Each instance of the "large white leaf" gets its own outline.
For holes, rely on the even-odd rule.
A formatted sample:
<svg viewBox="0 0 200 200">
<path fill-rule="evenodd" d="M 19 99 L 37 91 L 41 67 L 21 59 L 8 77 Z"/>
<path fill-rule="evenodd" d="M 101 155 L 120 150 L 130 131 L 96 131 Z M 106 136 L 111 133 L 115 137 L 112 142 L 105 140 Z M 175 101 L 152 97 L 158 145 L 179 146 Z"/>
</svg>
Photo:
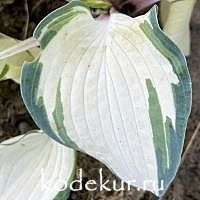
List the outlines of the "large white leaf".
<svg viewBox="0 0 200 200">
<path fill-rule="evenodd" d="M 196 2 L 196 0 L 161 0 L 160 7 L 160 17 L 163 30 L 178 46 L 184 53 L 187 57 L 190 53 L 190 47 L 191 43 L 190 36 L 190 21 L 193 10 L 193 8 Z"/>
<path fill-rule="evenodd" d="M 16 137 L 3 142 L 0 146 L 0 199 L 5 200 L 51 200 L 55 199 L 60 200 L 66 200 L 69 193 L 69 189 L 65 190 L 66 184 L 71 182 L 73 178 L 75 163 L 75 152 L 68 148 L 63 146 L 49 138 L 47 135 L 42 133 L 38 131 L 32 131 L 29 135 Z M 64 190 L 64 191 L 58 193 L 58 190 Z"/>
<path fill-rule="evenodd" d="M 151 190 L 157 195 L 162 195 L 165 191 L 158 191 L 160 183 L 163 179 L 165 190 L 175 175 L 180 161 L 186 125 L 191 105 L 191 84 L 185 60 L 179 49 L 162 33 L 158 25 L 155 7 L 145 15 L 136 18 L 132 18 L 123 14 L 115 13 L 95 19 L 90 15 L 90 10 L 78 1 L 72 1 L 71 3 L 53 12 L 42 21 L 37 28 L 33 36 L 39 40 L 43 50 L 40 57 L 32 63 L 28 63 L 23 66 L 22 81 L 22 94 L 26 105 L 37 124 L 42 129 L 51 137 L 63 144 L 86 153 L 100 160 L 122 179 L 126 181 L 137 180 L 131 184 L 143 188 L 147 180 L 155 181 L 155 188 L 151 183 L 147 184 L 147 190 Z"/>
</svg>

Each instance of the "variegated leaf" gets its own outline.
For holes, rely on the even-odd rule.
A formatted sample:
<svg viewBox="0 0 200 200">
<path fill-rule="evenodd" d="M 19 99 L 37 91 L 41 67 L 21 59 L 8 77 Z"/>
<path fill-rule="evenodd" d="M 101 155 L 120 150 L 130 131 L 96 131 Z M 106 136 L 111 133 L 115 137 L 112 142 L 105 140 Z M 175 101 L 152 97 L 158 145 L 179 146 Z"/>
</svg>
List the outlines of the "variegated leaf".
<svg viewBox="0 0 200 200">
<path fill-rule="evenodd" d="M 20 82 L 21 68 L 22 65 L 24 61 L 33 61 L 35 58 L 39 53 L 39 49 L 37 48 L 33 48 L 31 49 L 18 54 L 14 55 L 2 60 L 0 58 L 0 80 L 11 79 L 12 79 L 18 83 Z M 10 37 L 0 33 L 0 53 L 6 49 L 7 49 L 20 42 Z"/>
<path fill-rule="evenodd" d="M 56 142 L 51 139 L 45 134 L 39 131 L 33 131 L 27 135 L 15 137 L 8 140 L 0 144 L 0 164 L 1 162 L 0 171 L 0 199 L 5 200 L 37 200 L 66 200 L 69 194 L 69 184 L 73 179 L 74 175 L 75 161 L 75 152 L 72 150 Z"/>
<path fill-rule="evenodd" d="M 42 129 L 51 137 L 65 145 L 84 152 L 100 160 L 122 179 L 126 181 L 137 180 L 131 184 L 144 189 L 145 181 L 150 180 L 156 184 L 148 183 L 146 189 L 152 191 L 158 196 L 162 195 L 175 175 L 180 161 L 186 125 L 191 105 L 191 84 L 185 59 L 178 48 L 162 33 L 158 25 L 155 6 L 145 15 L 134 18 L 118 13 L 113 13 L 109 16 L 102 16 L 96 19 L 92 17 L 88 8 L 78 1 L 72 1 L 71 3 L 53 12 L 42 21 L 37 28 L 34 35 L 39 41 L 43 50 L 40 57 L 32 63 L 27 63 L 23 66 L 22 79 L 22 94 L 26 105 L 37 124 Z M 164 191 L 158 191 L 162 179 L 164 183 Z"/>
<path fill-rule="evenodd" d="M 190 46 L 191 42 L 190 37 L 190 21 L 194 6 L 196 2 L 196 0 L 161 0 L 160 7 L 160 17 L 163 30 L 176 44 L 184 53 L 187 57 L 190 53 Z"/>
</svg>

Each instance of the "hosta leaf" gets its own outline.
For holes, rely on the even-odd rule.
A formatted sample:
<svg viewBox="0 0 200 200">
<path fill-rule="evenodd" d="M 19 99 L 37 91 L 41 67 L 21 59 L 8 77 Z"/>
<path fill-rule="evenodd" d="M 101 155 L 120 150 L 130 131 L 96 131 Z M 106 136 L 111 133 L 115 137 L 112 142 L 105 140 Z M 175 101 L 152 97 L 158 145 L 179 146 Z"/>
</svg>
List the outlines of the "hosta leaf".
<svg viewBox="0 0 200 200">
<path fill-rule="evenodd" d="M 0 199 L 8 199 L 23 200 L 27 199 L 32 200 L 39 199 L 44 200 L 51 200 L 55 199 L 60 200 L 66 200 L 69 193 L 69 189 L 66 189 L 66 185 L 70 183 L 73 179 L 75 163 L 75 152 L 72 150 L 63 146 L 49 138 L 46 134 L 43 134 L 39 131 L 33 131 L 28 135 L 15 137 L 4 142 L 0 146 L 0 164 L 1 162 L 0 171 Z"/>
<path fill-rule="evenodd" d="M 0 80 L 11 79 L 19 83 L 20 79 L 21 69 L 21 67 L 24 61 L 32 61 L 38 55 L 39 51 L 38 47 L 24 52 L 20 53 L 5 59 L 1 60 L 0 61 Z M 18 43 L 18 41 L 10 37 L 0 33 L 0 52 Z"/>
<path fill-rule="evenodd" d="M 185 55 L 189 55 L 190 53 L 190 26 L 190 21 L 194 5 L 195 5 L 196 1 L 197 0 L 161 0 L 160 9 L 160 13 L 161 23 L 164 31 L 178 46 L 183 51 Z"/>
<path fill-rule="evenodd" d="M 113 6 L 107 1 L 105 0 L 80 0 L 83 2 L 88 6 L 92 8 L 96 8 L 107 9 Z"/>
<path fill-rule="evenodd" d="M 164 191 L 158 192 L 160 181 L 164 180 L 165 190 L 176 173 L 180 160 L 186 125 L 191 105 L 191 84 L 185 59 L 178 48 L 162 33 L 158 25 L 155 7 L 145 15 L 135 18 L 119 13 L 115 13 L 95 19 L 91 15 L 88 8 L 78 1 L 73 2 L 55 11 L 42 21 L 35 31 L 34 35 L 40 42 L 43 50 L 40 57 L 32 63 L 27 63 L 23 66 L 22 79 L 22 94 L 26 105 L 37 124 L 42 129 L 51 137 L 63 144 L 86 153 L 100 160 L 123 180 L 137 180 L 133 185 L 143 188 L 145 179 L 155 181 L 154 193 L 161 196 Z M 148 183 L 147 190 L 153 190 L 153 185 Z"/>
</svg>

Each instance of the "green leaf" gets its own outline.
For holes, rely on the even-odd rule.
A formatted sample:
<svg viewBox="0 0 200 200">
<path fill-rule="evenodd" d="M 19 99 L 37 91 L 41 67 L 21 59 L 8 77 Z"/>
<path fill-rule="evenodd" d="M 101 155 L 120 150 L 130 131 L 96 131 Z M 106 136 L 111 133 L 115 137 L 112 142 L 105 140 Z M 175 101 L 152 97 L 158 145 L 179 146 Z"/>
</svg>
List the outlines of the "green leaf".
<svg viewBox="0 0 200 200">
<path fill-rule="evenodd" d="M 160 15 L 161 23 L 163 30 L 176 44 L 184 53 L 187 57 L 190 53 L 190 46 L 191 42 L 190 37 L 190 21 L 194 6 L 196 2 L 196 0 L 161 0 L 160 7 Z"/>
<path fill-rule="evenodd" d="M 103 0 L 80 0 L 85 3 L 88 7 L 93 8 L 108 9 L 112 7 L 111 3 L 107 2 L 109 1 Z"/>
<path fill-rule="evenodd" d="M 20 82 L 21 71 L 21 67 L 24 62 L 27 61 L 33 61 L 36 56 L 38 55 L 39 51 L 39 49 L 38 48 L 34 48 L 27 51 L 14 55 L 2 60 L 0 60 L 0 80 L 11 79 L 12 79 L 18 83 Z M 20 42 L 10 37 L 0 33 L 0 52 L 1 52 L 19 43 Z"/>
<path fill-rule="evenodd" d="M 43 50 L 39 58 L 33 62 L 24 64 L 22 75 L 22 93 L 24 101 L 29 111 L 39 127 L 51 137 L 63 144 L 74 149 L 82 151 L 96 158 L 102 162 L 123 180 L 137 180 L 130 184 L 144 189 L 144 180 L 150 180 L 155 181 L 155 187 L 148 183 L 146 189 L 152 191 L 158 196 L 163 195 L 176 173 L 180 162 L 186 126 L 191 107 L 191 82 L 185 59 L 181 52 L 176 46 L 160 29 L 157 19 L 156 7 L 152 8 L 147 14 L 135 18 L 119 13 L 113 13 L 109 16 L 103 16 L 97 19 L 93 18 L 89 9 L 79 1 L 72 1 L 71 3 L 55 11 L 44 19 L 36 29 L 34 36 L 40 41 Z M 164 190 L 159 191 L 160 185 L 163 179 Z"/>
<path fill-rule="evenodd" d="M 10 67 L 9 66 L 7 63 L 3 68 L 0 74 L 0 80 L 3 79 L 8 72 Z"/>
<path fill-rule="evenodd" d="M 74 171 L 76 158 L 75 157 L 75 153 L 72 149 L 67 148 L 52 140 L 45 134 L 40 131 L 32 131 L 26 135 L 25 135 L 12 138 L 0 144 L 0 160 L 1 164 L 0 169 L 1 173 L 0 186 L 0 199 L 13 199 L 17 200 L 30 199 L 46 199 L 51 200 L 55 199 L 60 200 L 66 200 L 69 194 L 69 188 L 65 186 L 70 184 L 74 177 Z"/>
</svg>

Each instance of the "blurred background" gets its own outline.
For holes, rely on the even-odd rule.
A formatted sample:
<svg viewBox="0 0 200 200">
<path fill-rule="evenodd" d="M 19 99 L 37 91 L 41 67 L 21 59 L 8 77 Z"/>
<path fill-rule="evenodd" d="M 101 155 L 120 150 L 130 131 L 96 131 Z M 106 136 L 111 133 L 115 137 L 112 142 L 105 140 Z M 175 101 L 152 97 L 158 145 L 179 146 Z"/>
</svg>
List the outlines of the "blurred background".
<svg viewBox="0 0 200 200">
<path fill-rule="evenodd" d="M 160 199 L 165 200 L 200 200 L 200 1 L 197 1 L 191 23 L 191 32 L 192 46 L 191 55 L 187 58 L 189 70 L 190 72 L 193 84 L 193 103 L 192 112 L 189 120 L 186 137 L 184 151 L 185 151 L 183 160 L 177 176 L 171 185 L 166 195 Z M 33 30 L 43 17 L 52 11 L 66 3 L 66 1 L 62 0 L 0 0 L 0 32 L 21 40 L 25 39 L 32 36 Z M 28 113 L 22 101 L 20 94 L 19 85 L 10 80 L 0 82 L 0 142 L 13 136 L 25 133 L 29 130 L 37 128 Z M 101 191 L 89 192 L 86 190 L 79 192 L 72 192 L 70 198 L 74 200 L 156 200 L 158 199 L 148 192 L 138 191 L 133 187 L 131 191 L 117 192 L 99 192 Z M 99 168 L 103 168 L 104 178 L 111 180 L 116 180 L 117 179 L 107 168 L 97 161 L 90 157 L 79 153 L 78 158 L 77 177 L 78 175 L 78 169 L 83 167 L 83 182 L 93 179 L 98 181 L 98 172 Z"/>
</svg>

